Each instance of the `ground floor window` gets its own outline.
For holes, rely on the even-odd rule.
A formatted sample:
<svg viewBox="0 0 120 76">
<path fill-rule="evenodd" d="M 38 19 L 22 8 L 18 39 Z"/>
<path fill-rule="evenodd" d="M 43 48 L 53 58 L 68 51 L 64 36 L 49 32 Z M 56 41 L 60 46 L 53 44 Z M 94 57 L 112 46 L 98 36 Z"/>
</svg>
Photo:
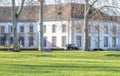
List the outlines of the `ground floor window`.
<svg viewBox="0 0 120 76">
<path fill-rule="evenodd" d="M 13 42 L 13 37 L 10 37 L 10 44 L 14 43 Z"/>
<path fill-rule="evenodd" d="M 76 43 L 78 47 L 81 47 L 81 36 L 77 36 L 76 39 Z"/>
<path fill-rule="evenodd" d="M 62 47 L 65 47 L 66 45 L 66 36 L 62 36 Z"/>
<path fill-rule="evenodd" d="M 98 48 L 99 48 L 99 42 L 98 37 L 100 36 L 96 36 L 95 39 L 95 47 Z"/>
<path fill-rule="evenodd" d="M 90 48 L 91 46 L 91 37 L 89 35 L 88 42 Z"/>
<path fill-rule="evenodd" d="M 108 47 L 108 37 L 104 37 L 104 47 Z"/>
<path fill-rule="evenodd" d="M 47 40 L 46 39 L 48 38 L 44 37 L 44 42 L 43 40 L 44 45 L 43 43 L 44 47 L 47 47 Z"/>
<path fill-rule="evenodd" d="M 29 45 L 30 47 L 34 45 L 34 38 L 33 37 L 29 37 Z"/>
<path fill-rule="evenodd" d="M 116 47 L 116 37 L 112 37 L 112 47 Z"/>
<path fill-rule="evenodd" d="M 53 36 L 52 39 L 52 47 L 56 47 L 57 41 L 57 40 L 56 36 Z"/>
<path fill-rule="evenodd" d="M 24 37 L 20 37 L 19 40 L 19 44 L 23 46 L 24 46 L 24 40 L 25 42 Z"/>
<path fill-rule="evenodd" d="M 0 45 L 5 45 L 5 37 L 0 37 Z"/>
</svg>

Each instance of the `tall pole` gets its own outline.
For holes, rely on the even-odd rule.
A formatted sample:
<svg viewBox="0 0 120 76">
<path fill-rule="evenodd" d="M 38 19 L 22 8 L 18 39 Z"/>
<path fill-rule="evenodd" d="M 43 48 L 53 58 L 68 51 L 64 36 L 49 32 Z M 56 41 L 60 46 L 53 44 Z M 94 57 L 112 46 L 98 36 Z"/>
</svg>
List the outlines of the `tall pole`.
<svg viewBox="0 0 120 76">
<path fill-rule="evenodd" d="M 68 20 L 68 44 L 69 44 L 70 39 L 69 41 L 70 34 L 69 33 L 70 32 L 69 25 L 71 28 L 70 24 L 70 20 Z"/>
<path fill-rule="evenodd" d="M 100 33 L 100 26 L 98 24 L 98 51 L 100 48 L 100 37 L 99 39 Z"/>
<path fill-rule="evenodd" d="M 43 47 L 43 39 L 44 41 L 43 36 L 44 38 L 43 29 L 43 5 L 44 1 L 43 0 L 39 0 L 40 2 L 40 19 L 39 23 L 40 27 L 39 34 L 39 51 L 43 51 L 44 50 Z"/>
</svg>

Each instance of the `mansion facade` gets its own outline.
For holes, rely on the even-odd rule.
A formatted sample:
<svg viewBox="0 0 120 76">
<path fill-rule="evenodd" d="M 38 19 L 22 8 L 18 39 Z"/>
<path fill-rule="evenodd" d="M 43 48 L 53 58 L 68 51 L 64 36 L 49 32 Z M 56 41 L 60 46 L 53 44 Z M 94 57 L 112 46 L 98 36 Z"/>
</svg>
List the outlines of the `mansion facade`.
<svg viewBox="0 0 120 76">
<path fill-rule="evenodd" d="M 45 18 L 44 21 L 44 48 L 48 48 L 63 49 L 66 47 L 66 44 L 73 44 L 79 48 L 79 49 L 83 49 L 84 34 L 83 17 L 83 14 L 75 15 L 70 15 L 72 14 L 70 13 L 75 14 L 71 9 L 75 4 L 76 7 L 76 4 L 67 3 L 69 4 L 63 4 L 64 11 L 60 12 L 62 13 L 62 15 L 58 15 L 61 13 L 53 14 L 53 12 L 55 13 L 56 8 L 55 9 L 51 9 L 55 11 L 51 11 L 52 10 L 47 8 L 46 9 L 47 13 L 45 13 L 44 18 Z M 89 22 L 89 47 L 91 50 L 96 49 L 98 48 L 107 50 L 110 49 L 120 49 L 120 22 L 117 20 L 109 20 L 103 21 L 93 20 Z M 25 11 L 28 7 L 26 7 L 22 10 L 24 11 L 21 18 L 18 22 L 17 28 L 19 39 L 19 44 L 22 45 L 22 48 L 38 48 L 39 44 L 39 30 L 40 30 L 38 14 L 39 14 L 38 7 L 33 7 L 35 8 L 31 10 L 33 11 L 30 14 L 30 10 L 27 11 L 27 15 Z M 4 45 L 6 46 L 10 46 L 13 44 L 12 25 L 12 21 L 9 19 L 12 17 L 8 16 L 8 18 L 1 17 L 0 20 L 0 46 Z M 49 7 L 57 7 L 52 5 L 51 5 Z M 4 8 L 10 9 L 10 7 L 6 7 Z M 4 11 L 0 11 L 1 14 Z M 29 16 L 31 17 L 29 19 L 28 15 Z M 4 9 L 2 8 L 0 8 L 0 9 Z M 84 5 L 80 6 L 81 7 Z M 65 10 L 68 9 L 67 11 Z M 78 16 L 81 15 L 82 15 L 82 16 Z M 26 16 L 28 17 L 24 17 L 25 16 Z M 49 11 L 49 15 L 48 13 Z M 32 14 L 34 13 L 34 15 Z M 31 14 L 31 16 L 29 15 Z M 3 16 L 5 16 L 4 14 Z"/>
</svg>

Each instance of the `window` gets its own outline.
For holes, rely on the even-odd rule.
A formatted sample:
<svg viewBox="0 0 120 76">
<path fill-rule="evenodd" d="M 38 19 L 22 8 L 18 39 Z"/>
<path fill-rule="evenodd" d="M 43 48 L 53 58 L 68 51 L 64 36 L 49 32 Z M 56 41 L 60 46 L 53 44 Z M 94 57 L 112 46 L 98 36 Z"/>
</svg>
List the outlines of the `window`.
<svg viewBox="0 0 120 76">
<path fill-rule="evenodd" d="M 99 29 L 99 25 L 96 25 L 95 27 L 95 31 L 94 29 L 95 33 L 98 33 L 100 28 Z M 91 30 L 92 30 L 92 29 L 91 28 Z"/>
<path fill-rule="evenodd" d="M 33 25 L 30 25 L 29 30 L 31 32 L 33 32 Z"/>
<path fill-rule="evenodd" d="M 98 37 L 100 36 L 95 36 L 95 47 L 98 48 L 99 46 L 98 42 L 99 43 Z"/>
<path fill-rule="evenodd" d="M 56 47 L 57 41 L 56 43 L 57 39 L 54 35 L 52 38 L 52 46 L 55 47 Z"/>
<path fill-rule="evenodd" d="M 81 33 L 82 31 L 82 25 L 77 25 L 76 28 L 77 33 Z"/>
<path fill-rule="evenodd" d="M 8 27 L 8 32 L 11 33 L 12 33 L 13 29 L 13 28 L 10 24 Z"/>
<path fill-rule="evenodd" d="M 14 27 L 10 26 L 10 32 L 12 33 L 13 28 Z"/>
<path fill-rule="evenodd" d="M 5 37 L 0 37 L 0 45 L 5 45 Z"/>
<path fill-rule="evenodd" d="M 52 25 L 52 33 L 55 33 L 56 31 L 56 26 L 54 25 Z"/>
<path fill-rule="evenodd" d="M 34 44 L 34 38 L 33 37 L 29 37 L 29 46 L 33 46 Z"/>
<path fill-rule="evenodd" d="M 20 37 L 19 40 L 20 45 L 24 46 L 24 37 Z"/>
<path fill-rule="evenodd" d="M 112 33 L 113 35 L 117 34 L 117 28 L 118 27 L 114 26 L 112 28 Z"/>
<path fill-rule="evenodd" d="M 62 47 L 65 47 L 66 45 L 66 36 L 62 36 Z"/>
<path fill-rule="evenodd" d="M 112 37 L 112 47 L 116 47 L 116 37 Z"/>
<path fill-rule="evenodd" d="M 88 41 L 89 41 L 88 44 L 89 42 L 89 47 L 91 47 L 91 38 L 90 35 Z"/>
<path fill-rule="evenodd" d="M 44 45 L 45 48 L 47 45 L 47 41 L 45 36 L 44 38 L 43 44 L 44 42 L 43 46 Z"/>
<path fill-rule="evenodd" d="M 24 32 L 24 26 L 20 26 L 20 32 Z"/>
<path fill-rule="evenodd" d="M 44 33 L 46 33 L 46 25 L 44 25 Z"/>
<path fill-rule="evenodd" d="M 77 36 L 76 42 L 78 47 L 81 47 L 81 36 Z"/>
<path fill-rule="evenodd" d="M 62 24 L 62 32 L 66 32 L 66 25 L 64 24 Z"/>
<path fill-rule="evenodd" d="M 108 34 L 108 26 L 105 26 L 104 29 L 104 33 Z"/>
<path fill-rule="evenodd" d="M 89 25 L 89 33 L 91 33 L 93 28 L 91 27 L 93 26 Z"/>
<path fill-rule="evenodd" d="M 104 47 L 108 47 L 108 37 L 104 37 Z"/>
<path fill-rule="evenodd" d="M 9 41 L 11 45 L 13 42 L 13 37 L 10 37 L 10 41 Z"/>
<path fill-rule="evenodd" d="M 0 32 L 3 33 L 5 32 L 5 27 L 4 26 L 0 26 Z"/>
</svg>

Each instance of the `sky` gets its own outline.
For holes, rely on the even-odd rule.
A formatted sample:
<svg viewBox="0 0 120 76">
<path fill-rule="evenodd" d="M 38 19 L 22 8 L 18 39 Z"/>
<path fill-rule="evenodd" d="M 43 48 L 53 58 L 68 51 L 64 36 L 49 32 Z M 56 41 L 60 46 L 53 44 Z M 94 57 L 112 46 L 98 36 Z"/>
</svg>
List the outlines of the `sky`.
<svg viewBox="0 0 120 76">
<path fill-rule="evenodd" d="M 50 4 L 55 3 L 55 1 L 58 2 L 60 1 L 61 3 L 66 3 L 66 2 L 81 2 L 81 3 L 84 3 L 84 0 L 45 0 L 45 2 Z M 0 2 L 0 5 L 8 5 L 9 4 L 10 5 L 11 4 L 11 0 L 0 0 L 0 1 L 3 1 L 2 3 Z M 118 3 L 118 5 L 120 5 L 120 0 L 114 0 L 114 1 L 116 1 L 116 3 Z M 113 0 L 108 0 L 109 1 L 105 0 L 105 1 L 109 2 L 111 4 L 113 3 Z M 16 0 L 16 3 L 19 3 L 21 0 Z M 31 0 L 31 1 L 35 1 L 35 2 L 39 0 Z M 104 0 L 99 0 L 104 2 Z M 25 1 L 28 1 L 28 0 L 25 0 Z M 90 0 L 90 1 L 93 1 L 93 0 Z M 103 3 L 106 4 L 106 3 Z"/>
</svg>

